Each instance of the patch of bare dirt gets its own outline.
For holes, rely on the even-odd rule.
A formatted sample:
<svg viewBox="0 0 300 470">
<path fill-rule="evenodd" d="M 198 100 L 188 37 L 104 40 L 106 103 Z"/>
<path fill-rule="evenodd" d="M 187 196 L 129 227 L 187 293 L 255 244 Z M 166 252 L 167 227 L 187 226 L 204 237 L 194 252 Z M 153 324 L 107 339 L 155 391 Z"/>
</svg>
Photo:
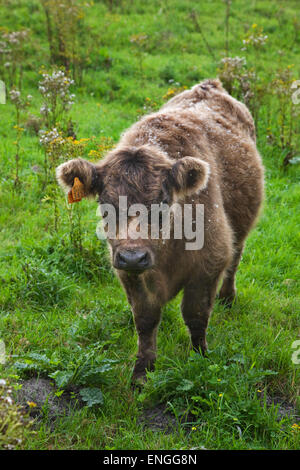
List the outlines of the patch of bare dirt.
<svg viewBox="0 0 300 470">
<path fill-rule="evenodd" d="M 178 428 L 178 423 L 174 415 L 167 410 L 166 405 L 161 404 L 153 408 L 143 410 L 141 415 L 139 421 L 143 426 L 154 431 L 162 431 L 167 434 L 172 433 Z M 300 422 L 300 416 L 295 407 L 292 403 L 286 401 L 279 397 L 267 397 L 267 406 L 278 405 L 278 420 L 288 417 L 293 418 L 295 422 Z M 186 416 L 181 425 L 188 422 L 192 423 L 195 417 L 190 415 L 191 416 Z M 191 427 L 187 426 L 187 431 L 189 431 Z"/>
<path fill-rule="evenodd" d="M 43 378 L 37 378 L 35 377 L 21 382 L 22 388 L 17 393 L 16 401 L 25 408 L 28 413 L 34 418 L 40 419 L 44 417 L 48 418 L 50 422 L 54 422 L 58 418 L 70 414 L 71 409 L 81 404 L 80 401 L 71 397 L 70 393 L 65 393 L 59 397 L 55 395 L 56 389 L 54 384 L 51 380 Z"/>
<path fill-rule="evenodd" d="M 159 405 L 155 407 L 150 409 L 145 409 L 140 417 L 139 422 L 144 426 L 154 431 L 163 431 L 168 434 L 173 432 L 178 426 L 176 419 L 171 413 L 167 411 L 165 405 Z"/>
<path fill-rule="evenodd" d="M 280 397 L 273 397 L 267 396 L 266 401 L 268 406 L 272 406 L 273 405 L 278 406 L 278 419 L 280 420 L 287 417 L 294 418 L 295 422 L 296 422 L 300 421 L 300 416 L 295 407 L 292 403 L 286 401 Z"/>
</svg>

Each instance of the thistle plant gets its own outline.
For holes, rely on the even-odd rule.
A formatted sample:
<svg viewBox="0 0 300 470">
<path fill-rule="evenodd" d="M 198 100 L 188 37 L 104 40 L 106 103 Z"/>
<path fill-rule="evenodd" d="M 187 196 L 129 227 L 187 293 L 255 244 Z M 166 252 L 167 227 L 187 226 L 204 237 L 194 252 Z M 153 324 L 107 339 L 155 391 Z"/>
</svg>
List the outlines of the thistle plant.
<svg viewBox="0 0 300 470">
<path fill-rule="evenodd" d="M 263 49 L 267 42 L 268 36 L 264 34 L 263 29 L 256 24 L 253 24 L 246 34 L 243 40 L 243 47 L 240 49 L 244 52 L 252 51 L 255 59 L 252 67 L 250 57 L 248 60 L 251 66 L 248 66 L 244 57 L 225 57 L 221 62 L 219 69 L 219 75 L 229 93 L 234 95 L 238 99 L 243 101 L 249 108 L 256 122 L 258 121 L 260 110 L 263 102 L 266 98 L 265 88 L 265 84 L 261 83 L 261 80 L 258 74 L 258 65 L 259 52 Z"/>
<path fill-rule="evenodd" d="M 6 41 L 5 42 L 3 38 L 1 35 L 0 42 L 0 73 L 1 79 L 5 80 L 8 84 L 8 80 L 6 78 L 6 74 L 7 76 L 6 70 L 10 67 L 10 63 L 8 60 L 8 56 L 10 49 L 9 51 L 8 45 Z"/>
<path fill-rule="evenodd" d="M 79 140 L 75 140 L 71 137 L 64 137 L 61 131 L 59 131 L 56 127 L 48 131 L 44 130 L 39 131 L 40 143 L 45 150 L 48 157 L 48 166 L 50 171 L 50 175 L 54 177 L 54 170 L 63 160 L 68 159 L 76 158 L 84 153 L 85 147 L 87 143 L 90 139 L 83 138 Z"/>
<path fill-rule="evenodd" d="M 277 129 L 272 135 L 269 131 L 269 139 L 271 135 L 273 141 L 280 147 L 284 156 L 282 163 L 283 167 L 286 167 L 292 160 L 299 145 L 299 116 L 300 112 L 299 105 L 293 102 L 292 96 L 293 90 L 292 85 L 295 80 L 293 73 L 293 65 L 289 65 L 287 68 L 278 70 L 271 84 L 271 92 L 277 98 L 276 101 L 278 108 L 278 112 L 273 114 L 276 116 L 276 120 L 274 124 Z"/>
<path fill-rule="evenodd" d="M 246 67 L 246 60 L 244 57 L 240 57 L 226 57 L 222 59 L 220 65 L 218 69 L 218 73 L 221 80 L 224 86 L 230 95 L 236 91 L 240 81 L 241 76 L 244 74 Z"/>
<path fill-rule="evenodd" d="M 59 212 L 59 203 L 60 193 L 55 176 L 55 168 L 61 163 L 66 160 L 76 158 L 83 155 L 89 139 L 85 139 L 75 140 L 71 137 L 64 137 L 60 131 L 56 128 L 46 131 L 44 130 L 40 131 L 40 143 L 44 149 L 45 153 L 47 173 L 47 191 L 43 201 L 45 203 L 50 203 L 53 208 L 53 224 L 55 232 L 58 232 Z M 71 242 L 75 248 L 82 249 L 82 240 L 81 217 L 80 209 L 75 208 L 71 207 L 68 207 L 70 234 L 70 238 Z"/>
<path fill-rule="evenodd" d="M 256 122 L 257 122 L 260 108 L 262 103 L 262 99 L 265 91 L 260 83 L 259 78 L 254 68 L 247 68 L 247 63 L 245 57 L 224 57 L 221 61 L 218 71 L 219 77 L 227 91 L 239 100 L 243 101 L 250 110 Z"/>
<path fill-rule="evenodd" d="M 0 72 L 2 69 L 2 75 L 4 80 L 9 88 L 16 86 L 21 90 L 22 88 L 23 70 L 23 66 L 25 58 L 25 49 L 26 43 L 29 37 L 29 30 L 20 30 L 22 31 L 3 32 L 0 41 Z"/>
<path fill-rule="evenodd" d="M 75 95 L 70 93 L 70 87 L 74 84 L 74 80 L 70 79 L 63 70 L 55 70 L 51 73 L 49 73 L 42 71 L 42 78 L 39 82 L 39 90 L 42 96 L 43 102 L 40 111 L 45 123 L 46 128 L 49 130 L 55 127 L 59 127 L 62 131 L 67 125 L 67 114 L 74 103 Z"/>
<path fill-rule="evenodd" d="M 62 155 L 62 148 L 64 144 L 64 139 L 56 128 L 51 129 L 53 130 L 47 131 L 43 130 L 39 132 L 40 136 L 40 144 L 43 146 L 45 154 L 44 166 L 45 172 L 45 177 L 44 186 L 47 186 L 47 195 L 43 198 L 43 202 L 49 202 L 53 205 L 53 209 L 54 229 L 57 233 L 58 227 L 59 212 L 58 207 L 58 195 L 57 186 L 55 180 L 55 173 L 54 171 L 55 167 L 59 162 Z"/>
<path fill-rule="evenodd" d="M 268 37 L 268 36 L 264 34 L 263 29 L 256 24 L 253 24 L 251 29 L 248 32 L 243 40 L 243 44 L 244 46 L 242 50 L 246 50 L 250 48 L 253 48 L 257 50 L 263 47 L 267 43 Z"/>
<path fill-rule="evenodd" d="M 89 50 L 92 44 L 91 34 L 87 34 L 88 26 L 84 23 L 85 9 L 89 7 L 89 2 L 84 3 L 80 0 L 40 0 L 45 15 L 47 35 L 48 39 L 50 54 L 50 62 L 64 67 L 68 71 L 72 73 L 72 77 L 78 84 L 82 83 L 84 70 L 89 63 Z"/>
<path fill-rule="evenodd" d="M 44 162 L 44 172 L 45 176 L 44 183 L 44 187 L 54 179 L 54 171 L 57 161 L 57 155 L 56 151 L 64 141 L 64 137 L 67 133 L 70 126 L 70 120 L 68 114 L 74 102 L 75 95 L 70 92 L 70 87 L 74 84 L 73 80 L 69 78 L 63 70 L 54 70 L 51 74 L 41 70 L 42 78 L 39 82 L 39 90 L 42 96 L 42 105 L 40 109 L 40 113 L 44 124 L 45 129 L 40 130 L 40 142 L 43 146 L 45 155 Z M 53 173 L 51 177 L 51 172 Z"/>
<path fill-rule="evenodd" d="M 57 128 L 53 128 L 50 130 L 43 130 L 39 132 L 40 139 L 40 143 L 43 148 L 45 153 L 47 173 L 46 196 L 43 198 L 43 202 L 51 205 L 53 209 L 53 226 L 55 231 L 57 231 L 60 218 L 59 208 L 60 204 L 61 192 L 58 187 L 55 175 L 55 168 L 64 161 L 80 157 L 87 156 L 93 160 L 99 160 L 108 151 L 113 148 L 114 144 L 113 140 L 109 137 L 101 136 L 99 140 L 94 137 L 88 138 L 75 139 L 71 137 L 65 137 L 61 131 Z M 70 240 L 74 248 L 81 251 L 83 241 L 81 219 L 81 208 L 76 204 L 67 204 L 69 223 L 69 230 Z"/>
<path fill-rule="evenodd" d="M 17 189 L 20 184 L 19 174 L 20 168 L 20 152 L 21 150 L 20 143 L 24 129 L 20 124 L 21 118 L 21 112 L 27 108 L 30 104 L 32 96 L 28 94 L 26 98 L 22 98 L 20 91 L 16 89 L 12 89 L 9 93 L 10 99 L 13 104 L 14 104 L 16 112 L 16 124 L 13 126 L 16 131 L 16 138 L 15 142 L 16 147 L 15 162 L 15 174 L 14 185 Z"/>
</svg>

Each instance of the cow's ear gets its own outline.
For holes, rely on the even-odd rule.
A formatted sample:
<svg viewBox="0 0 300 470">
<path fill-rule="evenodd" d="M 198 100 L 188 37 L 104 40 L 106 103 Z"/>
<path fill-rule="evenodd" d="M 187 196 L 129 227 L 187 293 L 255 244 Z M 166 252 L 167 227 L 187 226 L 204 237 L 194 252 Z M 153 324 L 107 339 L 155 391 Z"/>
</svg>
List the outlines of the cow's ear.
<svg viewBox="0 0 300 470">
<path fill-rule="evenodd" d="M 77 158 L 64 163 L 57 167 L 56 171 L 56 175 L 58 182 L 66 191 L 70 191 L 74 184 L 74 179 L 78 178 L 83 185 L 84 194 L 88 197 L 91 196 L 95 196 L 101 192 L 102 188 L 101 167 L 81 158 Z"/>
<path fill-rule="evenodd" d="M 200 159 L 191 156 L 187 156 L 180 159 L 175 163 L 172 166 L 170 173 L 170 182 L 178 196 L 188 196 L 198 192 L 206 187 L 209 178 L 210 168 L 208 163 Z"/>
</svg>

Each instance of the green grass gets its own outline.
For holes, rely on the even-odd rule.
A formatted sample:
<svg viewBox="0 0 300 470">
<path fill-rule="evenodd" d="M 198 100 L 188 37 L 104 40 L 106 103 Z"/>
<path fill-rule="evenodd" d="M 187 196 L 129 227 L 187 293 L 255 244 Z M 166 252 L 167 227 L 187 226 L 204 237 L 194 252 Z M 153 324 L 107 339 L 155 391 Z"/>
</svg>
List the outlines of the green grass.
<svg viewBox="0 0 300 470">
<path fill-rule="evenodd" d="M 300 195 L 298 169 L 295 164 L 283 172 L 280 166 L 283 151 L 266 140 L 267 114 L 276 114 L 275 107 L 270 110 L 263 108 L 258 123 L 258 145 L 266 170 L 266 200 L 260 221 L 249 237 L 237 277 L 238 298 L 230 311 L 216 303 L 208 331 L 209 356 L 206 360 L 189 352 L 189 337 L 180 315 L 180 295 L 165 307 L 158 337 L 158 366 L 141 393 L 130 388 L 130 377 L 135 357 L 137 336 L 125 294 L 110 270 L 105 246 L 95 236 L 97 221 L 95 202 L 84 201 L 75 209 L 82 214 L 83 238 L 83 253 L 76 252 L 70 243 L 67 210 L 63 195 L 59 198 L 59 231 L 53 231 L 53 207 L 44 198 L 47 192 L 42 187 L 39 175 L 32 171 L 32 165 L 43 165 L 43 154 L 36 137 L 25 131 L 21 143 L 21 189 L 14 192 L 15 118 L 13 105 L 0 105 L 1 210 L 0 215 L 0 337 L 6 344 L 8 359 L 0 374 L 13 380 L 39 374 L 48 377 L 58 371 L 66 376 L 63 391 L 71 384 L 80 387 L 97 387 L 103 393 L 103 404 L 73 410 L 50 427 L 47 415 L 36 425 L 37 433 L 22 445 L 27 449 L 187 449 L 204 447 L 210 449 L 299 449 L 299 431 L 292 427 L 296 418 L 282 417 L 271 402 L 279 399 L 292 404 L 299 414 L 299 366 L 292 362 L 292 343 L 299 338 L 299 207 Z M 74 88 L 76 102 L 71 112 L 79 138 L 103 135 L 118 140 L 121 132 L 139 118 L 149 98 L 160 106 L 172 80 L 188 88 L 204 78 L 216 76 L 218 63 L 213 60 L 189 19 L 190 10 L 195 7 L 204 32 L 219 61 L 224 55 L 224 3 L 218 0 L 204 2 L 171 0 L 163 2 L 153 0 L 149 2 L 124 2 L 110 13 L 104 3 L 96 2 L 88 9 L 86 20 L 96 37 L 89 67 L 86 71 L 81 89 Z M 297 11 L 297 1 L 275 2 L 262 1 L 245 2 L 235 0 L 230 21 L 230 55 L 246 56 L 249 64 L 255 65 L 261 80 L 270 82 L 277 68 L 297 63 L 300 45 L 293 26 Z M 0 8 L 1 25 L 13 30 L 29 27 L 32 31 L 32 41 L 24 74 L 24 91 L 33 95 L 32 112 L 38 114 L 40 99 L 37 91 L 38 71 L 41 65 L 48 67 L 48 51 L 42 13 L 36 0 L 19 1 L 12 8 L 3 3 Z M 171 434 L 142 427 L 140 419 L 143 409 L 164 403 L 177 420 Z M 263 27 L 269 37 L 267 47 L 260 52 L 241 52 L 241 40 L 253 22 Z M 142 56 L 142 75 L 138 55 L 129 37 L 140 32 L 149 37 Z M 96 375 L 92 372 L 105 364 L 109 365 Z M 108 56 L 111 60 L 108 68 L 102 64 Z M 295 77 L 299 77 L 299 65 L 295 65 Z"/>
</svg>

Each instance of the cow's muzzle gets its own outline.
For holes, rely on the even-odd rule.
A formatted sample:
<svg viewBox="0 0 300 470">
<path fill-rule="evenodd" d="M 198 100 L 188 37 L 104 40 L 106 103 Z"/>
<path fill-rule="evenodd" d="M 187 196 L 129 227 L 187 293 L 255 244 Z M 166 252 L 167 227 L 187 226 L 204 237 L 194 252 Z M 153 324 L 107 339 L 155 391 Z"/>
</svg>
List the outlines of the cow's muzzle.
<svg viewBox="0 0 300 470">
<path fill-rule="evenodd" d="M 142 249 L 128 250 L 130 249 L 123 249 L 116 252 L 114 259 L 114 267 L 117 269 L 136 272 L 141 272 L 145 270 L 150 268 L 153 264 L 151 256 L 148 250 Z"/>
</svg>

